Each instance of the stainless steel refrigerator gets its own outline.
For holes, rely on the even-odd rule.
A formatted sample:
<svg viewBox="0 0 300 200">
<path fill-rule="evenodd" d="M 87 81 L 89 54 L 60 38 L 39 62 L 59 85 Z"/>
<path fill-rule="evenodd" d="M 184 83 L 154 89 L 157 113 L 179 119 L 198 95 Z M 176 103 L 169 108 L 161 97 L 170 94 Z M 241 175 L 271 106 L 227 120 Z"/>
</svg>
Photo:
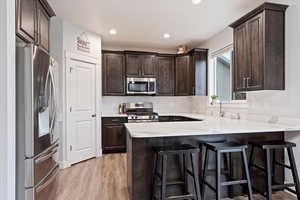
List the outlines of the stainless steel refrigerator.
<svg viewBox="0 0 300 200">
<path fill-rule="evenodd" d="M 17 77 L 17 150 L 17 200 L 53 200 L 53 195 L 55 195 L 56 186 L 55 183 L 59 168 L 55 158 L 59 147 L 59 139 L 54 132 L 56 121 L 56 88 L 53 69 L 57 67 L 54 60 L 47 52 L 40 48 L 31 44 L 29 45 L 21 44 L 16 47 Z"/>
</svg>

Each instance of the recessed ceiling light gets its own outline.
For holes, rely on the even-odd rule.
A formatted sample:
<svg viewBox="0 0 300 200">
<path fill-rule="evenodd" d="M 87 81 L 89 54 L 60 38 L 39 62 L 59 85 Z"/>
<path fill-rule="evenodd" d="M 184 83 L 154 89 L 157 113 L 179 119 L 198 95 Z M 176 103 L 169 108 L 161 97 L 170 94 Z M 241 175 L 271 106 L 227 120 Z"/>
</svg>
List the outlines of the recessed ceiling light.
<svg viewBox="0 0 300 200">
<path fill-rule="evenodd" d="M 170 38 L 170 34 L 166 33 L 162 36 L 166 39 Z"/>
<path fill-rule="evenodd" d="M 192 0 L 193 5 L 194 4 L 198 4 L 202 2 L 202 0 Z"/>
<path fill-rule="evenodd" d="M 114 29 L 112 29 L 108 32 L 112 35 L 116 35 L 117 33 L 118 32 Z"/>
</svg>

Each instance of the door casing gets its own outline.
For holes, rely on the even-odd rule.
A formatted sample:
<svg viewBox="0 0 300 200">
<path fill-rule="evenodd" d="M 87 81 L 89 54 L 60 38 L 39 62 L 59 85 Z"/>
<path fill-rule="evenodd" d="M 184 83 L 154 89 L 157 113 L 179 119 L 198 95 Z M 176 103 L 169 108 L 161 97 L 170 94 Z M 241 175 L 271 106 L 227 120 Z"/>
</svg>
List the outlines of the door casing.
<svg viewBox="0 0 300 200">
<path fill-rule="evenodd" d="M 102 93 L 101 88 L 101 59 L 101 55 L 90 55 L 69 51 L 65 51 L 65 66 L 62 85 L 63 85 L 62 99 L 63 103 L 63 111 L 62 115 L 63 120 L 62 135 L 62 161 L 60 164 L 60 168 L 65 168 L 70 167 L 72 163 L 71 158 L 70 144 L 71 142 L 69 137 L 71 128 L 70 127 L 70 113 L 69 109 L 71 105 L 70 104 L 70 90 L 71 86 L 68 74 L 70 71 L 70 66 L 72 61 L 76 61 L 88 63 L 96 65 L 96 71 L 95 69 L 96 75 L 95 84 L 96 84 L 95 88 L 96 92 L 95 94 L 96 110 L 96 127 L 95 125 L 96 133 L 95 137 L 96 143 L 96 157 L 102 156 L 101 137 L 101 107 L 102 103 L 101 94 Z"/>
</svg>

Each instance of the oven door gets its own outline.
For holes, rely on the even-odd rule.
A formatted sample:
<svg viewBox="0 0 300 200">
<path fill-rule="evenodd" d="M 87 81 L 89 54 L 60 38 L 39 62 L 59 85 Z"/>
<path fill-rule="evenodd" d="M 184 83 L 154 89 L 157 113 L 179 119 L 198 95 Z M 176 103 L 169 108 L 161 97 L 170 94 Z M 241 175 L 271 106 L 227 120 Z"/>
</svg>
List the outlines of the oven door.
<svg viewBox="0 0 300 200">
<path fill-rule="evenodd" d="M 127 94 L 148 94 L 149 88 L 149 83 L 148 78 L 127 78 Z"/>
</svg>

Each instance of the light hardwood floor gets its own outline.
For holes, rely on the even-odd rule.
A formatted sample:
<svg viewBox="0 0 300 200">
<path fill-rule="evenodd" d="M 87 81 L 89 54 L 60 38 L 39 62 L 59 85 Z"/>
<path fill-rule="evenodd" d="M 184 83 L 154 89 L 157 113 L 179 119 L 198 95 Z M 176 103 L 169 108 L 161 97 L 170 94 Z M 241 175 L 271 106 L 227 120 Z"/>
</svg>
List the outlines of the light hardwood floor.
<svg viewBox="0 0 300 200">
<path fill-rule="evenodd" d="M 104 155 L 103 157 L 86 161 L 73 166 L 70 168 L 62 170 L 59 175 L 57 185 L 58 189 L 55 200 L 129 200 L 127 189 L 127 173 L 126 154 L 111 154 L 109 155 Z M 287 193 L 279 192 L 274 194 L 273 200 L 295 200 L 297 199 Z M 233 200 L 246 200 L 249 198 L 242 197 L 238 197 Z M 262 196 L 255 196 L 255 200 L 263 200 Z"/>
</svg>

